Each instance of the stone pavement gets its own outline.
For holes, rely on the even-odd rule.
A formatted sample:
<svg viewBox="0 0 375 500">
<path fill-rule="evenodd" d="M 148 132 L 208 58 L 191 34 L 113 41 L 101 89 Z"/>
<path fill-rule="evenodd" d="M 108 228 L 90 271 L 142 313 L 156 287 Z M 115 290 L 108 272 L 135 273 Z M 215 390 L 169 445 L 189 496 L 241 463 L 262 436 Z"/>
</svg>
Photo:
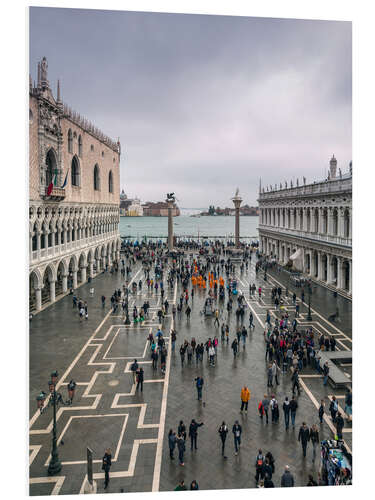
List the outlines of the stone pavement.
<svg viewBox="0 0 375 500">
<path fill-rule="evenodd" d="M 125 327 L 120 313 L 115 316 L 109 312 L 110 297 L 114 289 L 122 286 L 121 275 L 104 274 L 78 289 L 77 295 L 89 303 L 89 319 L 80 323 L 70 297 L 66 297 L 35 316 L 30 325 L 30 495 L 41 495 L 54 493 L 69 494 L 82 492 L 86 473 L 86 445 L 94 451 L 94 472 L 99 492 L 103 492 L 103 474 L 101 470 L 101 460 L 105 447 L 111 447 L 113 458 L 108 492 L 172 490 L 183 477 L 187 485 L 195 478 L 202 489 L 241 488 L 254 487 L 254 463 L 258 448 L 272 452 L 276 460 L 275 486 L 279 486 L 284 464 L 289 464 L 298 486 L 306 485 L 309 472 L 317 473 L 319 461 L 312 465 L 310 448 L 306 460 L 302 460 L 302 451 L 297 439 L 299 426 L 304 419 L 308 425 L 319 422 L 314 402 L 333 395 L 342 396 L 344 391 L 323 387 L 321 377 L 305 368 L 301 377 L 303 389 L 298 399 L 298 408 L 295 430 L 284 431 L 282 409 L 278 425 L 260 421 L 257 411 L 258 402 L 267 391 L 265 353 L 262 324 L 270 302 L 269 291 L 274 279 L 280 280 L 279 275 L 270 276 L 262 302 L 249 297 L 248 284 L 255 281 L 254 267 L 240 277 L 240 285 L 253 312 L 256 328 L 249 335 L 245 349 L 234 360 L 230 346 L 235 334 L 236 321 L 234 311 L 230 318 L 230 341 L 228 346 L 220 343 L 220 330 L 214 327 L 214 320 L 202 316 L 204 293 L 198 290 L 193 300 L 191 320 L 188 324 L 184 315 L 176 318 L 177 341 L 176 352 L 168 358 L 166 375 L 152 371 L 146 339 L 151 328 L 155 335 L 157 327 L 156 312 L 160 297 L 153 293 L 149 298 L 151 306 L 150 318 L 144 325 Z M 66 384 L 72 378 L 78 383 L 73 405 L 59 409 L 57 425 L 59 455 L 63 466 L 58 477 L 47 477 L 47 468 L 51 444 L 51 410 L 40 416 L 36 412 L 35 398 L 41 389 L 47 392 L 49 376 L 53 369 L 59 370 L 62 395 L 66 398 Z M 349 348 L 351 336 L 350 303 L 342 298 L 341 318 L 346 317 L 336 329 L 324 319 L 335 309 L 333 297 L 325 296 L 318 286 L 313 295 L 313 328 L 331 331 Z M 180 419 L 188 426 L 192 418 L 205 423 L 198 432 L 198 450 L 191 453 L 189 441 L 185 455 L 185 467 L 179 467 L 177 459 L 170 461 L 167 436 L 170 427 L 176 430 Z M 178 348 L 185 338 L 190 341 L 192 336 L 203 342 L 216 334 L 219 339 L 216 367 L 210 367 L 205 356 L 202 365 L 181 366 Z M 143 393 L 136 393 L 128 369 L 134 356 L 144 364 L 145 380 Z M 281 377 L 280 385 L 274 390 L 281 407 L 285 395 L 291 396 L 290 372 Z M 237 418 L 243 427 L 241 452 L 235 457 L 231 428 Z M 228 459 L 224 461 L 221 456 L 218 429 L 223 419 L 230 429 L 226 446 Z M 240 390 L 246 382 L 251 392 L 248 414 L 240 415 Z M 197 402 L 194 379 L 199 373 L 204 376 L 203 402 Z M 332 435 L 328 418 L 320 428 L 321 439 Z M 170 305 L 180 293 L 179 285 L 177 290 L 167 290 Z M 144 290 L 133 299 L 139 306 L 149 294 Z M 163 329 L 167 337 L 173 320 L 169 315 L 164 322 Z M 133 273 L 136 280 L 145 278 L 137 266 Z M 107 298 L 107 307 L 103 310 L 100 299 L 103 293 Z M 344 438 L 351 448 L 351 433 L 346 431 Z M 94 298 L 88 293 L 92 285 L 95 289 Z M 259 274 L 256 283 L 263 283 L 263 275 Z M 302 305 L 302 322 L 307 309 Z M 225 309 L 220 322 L 228 316 Z M 244 318 L 248 327 L 248 312 Z"/>
</svg>

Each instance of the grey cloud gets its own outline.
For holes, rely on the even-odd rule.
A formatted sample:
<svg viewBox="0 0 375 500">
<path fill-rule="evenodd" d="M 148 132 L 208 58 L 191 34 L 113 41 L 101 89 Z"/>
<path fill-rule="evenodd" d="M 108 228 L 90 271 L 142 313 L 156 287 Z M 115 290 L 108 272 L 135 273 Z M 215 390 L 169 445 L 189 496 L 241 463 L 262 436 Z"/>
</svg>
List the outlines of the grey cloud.
<svg viewBox="0 0 375 500">
<path fill-rule="evenodd" d="M 121 184 L 129 194 L 140 196 L 143 200 L 160 199 L 170 187 L 177 192 L 182 206 L 224 205 L 239 183 L 246 202 L 253 204 L 256 200 L 260 175 L 264 185 L 304 176 L 309 180 L 321 179 L 326 174 L 330 157 L 334 152 L 343 171 L 351 159 L 351 24 L 346 22 L 285 20 L 229 17 L 77 10 L 48 8 L 32 8 L 30 16 L 30 68 L 35 77 L 36 62 L 45 54 L 49 60 L 49 81 L 55 86 L 57 78 L 61 79 L 63 99 L 88 117 L 108 135 L 121 137 L 123 153 L 121 164 Z"/>
</svg>

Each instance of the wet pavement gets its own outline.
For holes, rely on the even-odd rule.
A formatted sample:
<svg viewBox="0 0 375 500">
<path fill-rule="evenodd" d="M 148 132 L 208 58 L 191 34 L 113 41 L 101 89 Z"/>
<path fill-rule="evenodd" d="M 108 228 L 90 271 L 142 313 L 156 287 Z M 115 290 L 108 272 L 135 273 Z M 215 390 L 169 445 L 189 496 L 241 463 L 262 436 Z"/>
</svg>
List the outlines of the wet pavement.
<svg viewBox="0 0 375 500">
<path fill-rule="evenodd" d="M 30 392 L 31 444 L 30 495 L 79 493 L 84 487 L 86 472 L 86 446 L 94 451 L 94 478 L 97 482 L 99 492 L 103 492 L 103 474 L 101 470 L 101 460 L 105 447 L 111 447 L 113 460 L 107 492 L 173 490 L 182 477 L 187 485 L 195 478 L 202 489 L 243 488 L 254 487 L 255 458 L 258 450 L 271 451 L 277 461 L 273 482 L 278 487 L 285 464 L 289 464 L 297 486 L 306 485 L 308 473 L 318 474 L 319 460 L 312 464 L 310 447 L 305 460 L 297 437 L 302 420 L 310 426 L 318 421 L 316 402 L 325 397 L 327 412 L 330 398 L 334 393 L 343 407 L 344 390 L 323 386 L 322 377 L 310 368 L 303 369 L 295 429 L 285 430 L 281 407 L 285 396 L 291 397 L 290 372 L 280 376 L 280 386 L 267 390 L 264 333 L 265 312 L 270 307 L 270 290 L 278 281 L 293 290 L 283 274 L 268 272 L 268 283 L 263 282 L 263 272 L 256 279 L 253 265 L 248 272 L 238 273 L 239 287 L 244 293 L 248 304 L 244 322 L 247 328 L 249 311 L 253 310 L 255 327 L 249 335 L 245 346 L 235 360 L 230 346 L 236 332 L 236 317 L 234 311 L 228 316 L 225 308 L 219 320 L 228 322 L 230 329 L 229 345 L 220 341 L 220 328 L 214 327 L 214 318 L 206 318 L 201 314 L 206 293 L 198 289 L 193 300 L 190 321 L 177 315 L 175 325 L 177 332 L 176 353 L 171 353 L 168 336 L 173 321 L 170 314 L 164 321 L 163 327 L 169 351 L 166 374 L 152 370 L 147 342 L 148 331 L 156 332 L 158 324 L 156 314 L 161 296 L 144 290 L 131 300 L 140 306 L 147 297 L 151 304 L 150 318 L 142 325 L 125 327 L 121 313 L 111 314 L 109 308 L 111 294 L 125 282 L 119 274 L 103 274 L 78 289 L 77 295 L 88 302 L 89 319 L 80 322 L 77 311 L 72 306 L 72 297 L 67 296 L 34 317 L 30 325 Z M 312 297 L 312 323 L 306 320 L 307 307 L 301 303 L 300 327 L 311 324 L 316 331 L 327 331 L 335 335 L 339 349 L 351 349 L 351 302 L 341 297 L 334 299 L 332 292 L 316 285 Z M 51 410 L 40 416 L 36 413 L 35 397 L 41 389 L 48 391 L 49 374 L 55 369 L 59 370 L 62 395 L 67 399 L 66 384 L 73 378 L 78 384 L 72 407 L 61 408 L 57 421 L 59 457 L 63 465 L 58 477 L 48 478 L 47 471 L 51 442 Z M 198 431 L 198 450 L 191 452 L 189 439 L 186 447 L 184 467 L 179 466 L 176 450 L 174 460 L 170 461 L 167 435 L 170 428 L 176 430 L 180 419 L 188 426 L 192 418 L 205 423 Z M 216 365 L 209 366 L 205 353 L 203 363 L 181 366 L 178 348 L 184 339 L 204 342 L 215 335 L 219 338 Z M 257 407 L 264 394 L 274 392 L 279 402 L 280 419 L 278 424 L 267 424 L 259 418 Z M 143 393 L 136 393 L 128 366 L 135 356 L 146 371 Z M 232 425 L 237 418 L 243 427 L 241 451 L 234 456 Z M 240 414 L 240 392 L 244 384 L 248 385 L 251 395 L 248 414 Z M 229 428 L 226 446 L 227 459 L 222 458 L 218 428 L 224 419 Z M 203 402 L 198 402 L 194 379 L 199 375 L 204 377 Z M 263 286 L 263 299 L 249 297 L 249 282 Z M 332 436 L 332 426 L 327 415 L 325 422 L 319 426 L 321 439 Z M 338 302 L 341 322 L 332 324 L 326 320 Z M 166 291 L 170 306 L 181 293 L 180 286 Z M 145 279 L 138 266 L 132 273 L 136 280 Z M 351 449 L 351 432 L 345 432 L 344 439 Z M 100 297 L 103 293 L 107 298 L 107 306 L 102 309 Z M 294 306 L 288 304 L 289 314 L 293 318 Z M 92 286 L 95 290 L 93 298 L 88 291 Z M 350 378 L 351 370 L 349 365 L 346 370 Z"/>
</svg>

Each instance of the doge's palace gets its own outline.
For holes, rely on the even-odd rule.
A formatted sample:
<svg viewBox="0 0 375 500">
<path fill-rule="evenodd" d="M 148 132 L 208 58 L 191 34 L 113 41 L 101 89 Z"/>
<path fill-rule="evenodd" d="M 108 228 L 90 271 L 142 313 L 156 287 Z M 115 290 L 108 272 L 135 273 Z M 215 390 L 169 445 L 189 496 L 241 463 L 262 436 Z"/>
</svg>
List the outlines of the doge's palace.
<svg viewBox="0 0 375 500">
<path fill-rule="evenodd" d="M 57 82 L 57 95 L 54 97 L 47 78 L 48 65 L 45 56 L 38 65 L 37 83 L 33 84 L 30 76 L 29 95 L 29 198 L 30 311 L 37 311 L 46 305 L 52 303 L 59 297 L 82 284 L 119 260 L 120 251 L 119 222 L 120 162 L 120 142 L 111 140 L 85 118 L 62 102 L 60 82 Z"/>
<path fill-rule="evenodd" d="M 327 180 L 307 184 L 304 177 L 300 186 L 299 182 L 265 188 L 260 187 L 259 198 L 260 219 L 259 230 L 260 249 L 263 254 L 284 265 L 293 260 L 294 267 L 306 274 L 312 279 L 344 295 L 350 296 L 352 292 L 352 164 L 350 163 L 348 171 L 344 172 L 337 168 L 337 161 L 334 155 L 330 161 Z"/>
</svg>

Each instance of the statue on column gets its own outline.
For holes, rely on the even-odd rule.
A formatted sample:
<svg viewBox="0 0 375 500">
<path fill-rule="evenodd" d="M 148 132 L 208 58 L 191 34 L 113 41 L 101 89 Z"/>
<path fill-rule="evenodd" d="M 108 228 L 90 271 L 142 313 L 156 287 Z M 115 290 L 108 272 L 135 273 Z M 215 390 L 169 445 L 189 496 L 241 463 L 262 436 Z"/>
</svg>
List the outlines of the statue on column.
<svg viewBox="0 0 375 500">
<path fill-rule="evenodd" d="M 43 81 L 47 81 L 47 75 L 48 65 L 46 57 L 43 57 L 41 64 L 41 80 Z"/>
</svg>

